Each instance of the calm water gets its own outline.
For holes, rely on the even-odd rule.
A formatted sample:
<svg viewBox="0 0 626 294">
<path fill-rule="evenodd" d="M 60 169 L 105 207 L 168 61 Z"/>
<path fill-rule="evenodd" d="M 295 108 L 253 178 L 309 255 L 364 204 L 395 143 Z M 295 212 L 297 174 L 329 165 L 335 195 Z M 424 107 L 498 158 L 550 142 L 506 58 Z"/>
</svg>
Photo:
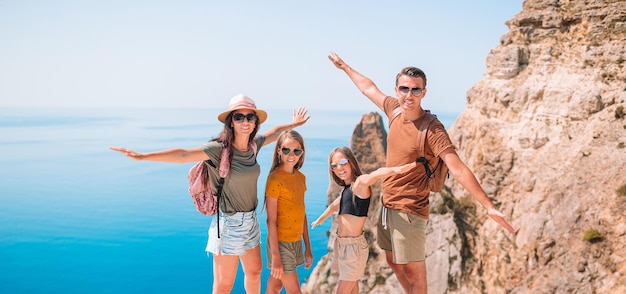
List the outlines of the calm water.
<svg viewBox="0 0 626 294">
<path fill-rule="evenodd" d="M 174 147 L 196 147 L 219 133 L 221 127 L 215 118 L 219 110 L 203 109 L 83 109 L 0 108 L 0 293 L 209 293 L 212 286 L 212 262 L 204 251 L 210 218 L 197 213 L 187 192 L 187 171 L 193 164 L 179 164 L 133 161 L 118 153 L 108 150 L 108 146 L 117 145 L 141 151 L 149 151 Z M 325 209 L 328 178 L 326 163 L 328 154 L 335 146 L 348 145 L 353 129 L 364 112 L 309 111 L 313 118 L 306 125 L 297 129 L 304 137 L 307 150 L 303 171 L 307 177 L 307 217 L 312 221 Z M 327 251 L 327 233 L 331 224 L 327 222 L 310 232 L 315 264 Z M 264 183 L 271 161 L 272 143 L 260 150 L 258 159 L 263 169 L 259 180 L 259 196 L 264 190 Z M 290 120 L 291 110 L 269 110 L 270 117 L 260 132 Z M 438 115 L 447 128 L 451 126 L 457 114 Z M 262 242 L 266 240 L 265 215 L 261 213 Z M 298 273 L 303 283 L 311 271 L 300 267 Z M 241 273 L 233 293 L 243 293 Z M 265 269 L 262 276 L 263 288 L 270 272 Z"/>
</svg>

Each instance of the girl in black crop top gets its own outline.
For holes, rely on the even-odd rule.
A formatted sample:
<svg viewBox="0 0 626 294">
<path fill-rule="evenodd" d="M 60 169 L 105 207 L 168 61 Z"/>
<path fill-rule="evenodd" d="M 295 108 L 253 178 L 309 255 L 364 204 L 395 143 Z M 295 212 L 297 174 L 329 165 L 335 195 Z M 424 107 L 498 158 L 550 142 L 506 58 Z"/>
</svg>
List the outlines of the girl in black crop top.
<svg viewBox="0 0 626 294">
<path fill-rule="evenodd" d="M 339 209 L 337 220 L 338 224 L 337 235 L 339 239 L 361 238 L 361 242 L 363 242 L 363 229 L 370 205 L 370 199 L 372 191 L 371 186 L 381 179 L 390 175 L 398 173 L 404 173 L 414 168 L 416 164 L 412 163 L 397 167 L 382 167 L 369 174 L 362 174 L 361 170 L 357 161 L 351 150 L 347 147 L 339 147 L 330 152 L 329 159 L 329 172 L 335 183 L 343 187 L 340 194 L 312 224 L 312 229 L 321 224 L 332 214 Z M 342 279 L 342 274 L 340 271 L 340 279 L 337 288 L 337 293 L 354 293 L 358 292 L 358 280 L 352 275 L 345 275 L 352 278 L 347 279 Z M 358 262 L 359 268 L 354 270 L 358 272 L 362 276 L 367 258 L 367 253 L 360 257 L 364 259 Z M 338 250 L 335 250 L 336 259 L 341 263 L 341 257 L 338 257 Z M 345 268 L 340 265 L 339 269 Z"/>
<path fill-rule="evenodd" d="M 370 203 L 370 197 L 366 198 L 356 197 L 352 194 L 351 185 L 346 185 L 342 190 L 340 196 L 341 199 L 338 214 L 349 214 L 360 217 L 366 217 L 367 215 Z"/>
</svg>

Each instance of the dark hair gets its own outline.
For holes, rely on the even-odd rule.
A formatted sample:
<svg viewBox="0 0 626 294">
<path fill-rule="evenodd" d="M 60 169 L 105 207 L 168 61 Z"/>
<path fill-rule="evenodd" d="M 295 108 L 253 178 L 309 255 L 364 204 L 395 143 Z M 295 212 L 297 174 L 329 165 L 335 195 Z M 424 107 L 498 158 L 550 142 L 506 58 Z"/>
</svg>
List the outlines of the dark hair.
<svg viewBox="0 0 626 294">
<path fill-rule="evenodd" d="M 232 126 L 232 122 L 233 110 L 226 118 L 224 123 L 224 127 L 221 133 L 217 137 L 210 140 L 220 142 L 224 148 L 230 148 L 229 157 L 228 159 L 230 163 L 232 163 L 233 151 L 233 147 L 232 143 L 234 140 L 234 131 Z M 201 174 L 203 183 L 207 183 L 209 178 L 208 169 L 208 165 L 204 164 L 201 169 Z M 261 124 L 257 119 L 254 129 L 249 136 L 249 142 L 253 141 Z M 216 163 L 219 165 L 219 162 Z"/>
<path fill-rule="evenodd" d="M 228 159 L 231 164 L 234 151 L 233 153 L 233 148 L 232 143 L 234 140 L 234 131 L 232 125 L 232 121 L 233 111 L 225 118 L 224 127 L 221 133 L 217 137 L 210 140 L 220 142 L 224 148 L 230 148 L 229 157 Z M 209 178 L 208 167 L 205 163 L 201 168 L 202 182 L 207 183 Z M 255 128 L 249 136 L 249 142 L 253 140 L 260 126 L 258 119 L 255 124 Z M 219 162 L 216 163 L 219 165 Z"/>
<path fill-rule="evenodd" d="M 342 186 L 346 186 L 345 182 L 335 175 L 335 174 L 330 167 L 330 165 L 332 162 L 332 158 L 336 153 L 340 153 L 344 155 L 347 159 L 352 171 L 351 176 L 351 182 L 354 182 L 358 176 L 362 175 L 362 172 L 360 168 L 357 160 L 350 149 L 345 146 L 341 146 L 343 147 L 338 147 L 332 150 L 330 153 L 328 162 L 329 166 L 329 172 L 331 177 L 338 185 Z"/>
<path fill-rule="evenodd" d="M 396 79 L 396 86 L 397 86 L 399 78 L 404 75 L 411 77 L 418 77 L 422 78 L 423 82 L 423 86 L 425 89 L 427 81 L 425 73 L 420 69 L 416 67 L 409 66 L 404 68 L 397 74 Z"/>
<path fill-rule="evenodd" d="M 234 147 L 232 145 L 235 136 L 232 124 L 233 124 L 233 115 L 234 111 L 231 111 L 226 118 L 224 123 L 224 127 L 222 131 L 217 138 L 212 139 L 211 141 L 216 141 L 222 143 L 224 148 L 230 148 L 230 155 L 229 162 L 232 162 L 233 150 Z M 260 127 L 260 123 L 258 119 L 255 123 L 255 127 L 249 136 L 248 142 L 251 142 L 255 137 Z"/>
<path fill-rule="evenodd" d="M 281 132 L 278 137 L 276 142 L 274 151 L 272 167 L 270 170 L 270 172 L 276 169 L 281 163 L 281 157 L 278 152 L 281 150 L 283 142 L 287 139 L 291 139 L 296 141 L 300 144 L 303 151 L 294 167 L 296 170 L 302 167 L 304 161 L 305 153 L 306 155 L 303 137 L 297 131 L 291 130 Z"/>
</svg>

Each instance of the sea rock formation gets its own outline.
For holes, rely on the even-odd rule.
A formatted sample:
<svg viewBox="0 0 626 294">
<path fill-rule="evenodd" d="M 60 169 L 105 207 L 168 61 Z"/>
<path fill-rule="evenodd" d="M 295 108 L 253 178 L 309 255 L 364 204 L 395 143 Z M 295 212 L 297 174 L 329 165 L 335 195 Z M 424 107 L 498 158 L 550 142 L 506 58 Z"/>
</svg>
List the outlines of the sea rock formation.
<svg viewBox="0 0 626 294">
<path fill-rule="evenodd" d="M 583 1 L 525 0 L 522 11 L 507 22 L 509 30 L 487 57 L 485 77 L 468 91 L 466 107 L 449 131 L 460 156 L 473 171 L 490 198 L 519 231 L 513 237 L 487 217 L 485 210 L 452 178 L 447 181 L 443 192 L 431 195 L 431 209 L 427 241 L 428 293 L 626 293 L 626 171 L 626 1 L 594 0 Z M 385 130 L 380 114 L 365 114 L 353 134 L 351 146 L 368 172 L 385 163 L 378 153 L 385 147 Z M 401 289 L 375 242 L 371 242 L 370 256 L 366 275 L 360 282 L 360 293 L 402 293 Z M 337 273 L 330 266 L 330 254 L 320 261 L 304 289 L 310 293 L 331 293 L 336 285 Z M 374 222 L 379 214 L 371 212 L 366 232 L 369 241 L 376 238 Z M 338 194 L 331 185 L 329 189 L 329 202 Z"/>
</svg>

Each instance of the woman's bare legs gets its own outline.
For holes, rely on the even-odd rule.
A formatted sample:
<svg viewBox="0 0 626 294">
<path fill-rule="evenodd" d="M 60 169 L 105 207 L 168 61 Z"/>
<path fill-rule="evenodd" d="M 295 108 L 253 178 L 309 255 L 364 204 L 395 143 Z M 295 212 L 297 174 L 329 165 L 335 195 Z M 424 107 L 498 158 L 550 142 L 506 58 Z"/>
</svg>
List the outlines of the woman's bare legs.
<svg viewBox="0 0 626 294">
<path fill-rule="evenodd" d="M 230 293 L 233 287 L 235 279 L 237 272 L 239 261 L 239 256 L 233 255 L 219 255 L 213 254 L 213 270 L 214 274 L 213 289 L 213 293 Z"/>
<path fill-rule="evenodd" d="M 239 257 L 241 261 L 244 274 L 244 287 L 247 294 L 254 293 L 260 293 L 261 285 L 262 260 L 260 248 L 260 245 L 258 245 L 251 249 L 247 250 L 246 254 Z"/>
<path fill-rule="evenodd" d="M 239 261 L 240 259 L 244 273 L 244 287 L 247 293 L 260 293 L 260 288 L 261 286 L 260 279 L 262 268 L 262 259 L 259 244 L 255 248 L 247 250 L 246 254 L 241 256 L 231 255 L 213 255 L 214 284 L 213 289 L 213 293 L 231 293 L 237 273 Z"/>
</svg>

